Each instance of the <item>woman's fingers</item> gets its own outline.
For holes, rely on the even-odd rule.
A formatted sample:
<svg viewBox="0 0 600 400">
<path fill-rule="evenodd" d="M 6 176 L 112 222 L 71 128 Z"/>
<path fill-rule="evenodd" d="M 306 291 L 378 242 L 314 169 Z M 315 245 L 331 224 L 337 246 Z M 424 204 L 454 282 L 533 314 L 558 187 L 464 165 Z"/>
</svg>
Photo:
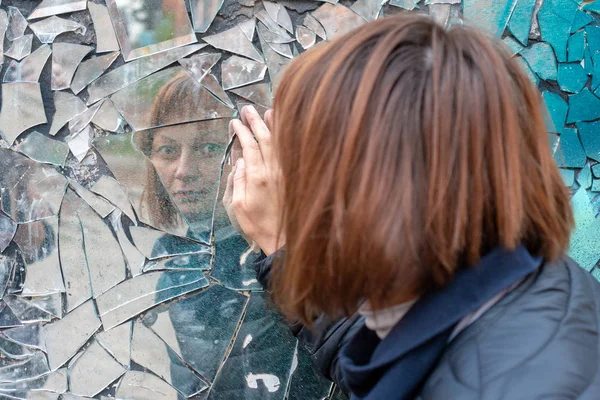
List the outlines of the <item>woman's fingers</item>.
<svg viewBox="0 0 600 400">
<path fill-rule="evenodd" d="M 252 173 L 259 172 L 264 170 L 264 162 L 258 142 L 255 140 L 253 135 L 249 128 L 244 125 L 240 120 L 235 119 L 231 121 L 231 126 L 236 135 L 242 148 L 242 153 L 245 163 L 245 168 L 249 170 Z"/>
<path fill-rule="evenodd" d="M 258 142 L 263 159 L 266 162 L 271 159 L 272 151 L 272 140 L 271 133 L 264 120 L 260 116 L 254 107 L 250 106 L 245 106 L 242 110 L 243 116 Z"/>
<path fill-rule="evenodd" d="M 235 168 L 235 172 L 233 178 L 233 182 L 232 205 L 237 213 L 241 211 L 246 204 L 246 167 L 244 158 L 240 158 L 236 163 Z"/>
<path fill-rule="evenodd" d="M 274 110 L 270 109 L 265 112 L 265 122 L 267 125 L 268 129 L 272 132 L 273 132 L 273 123 L 274 125 L 273 116 L 273 111 Z"/>
<path fill-rule="evenodd" d="M 232 170 L 228 175 L 227 179 L 226 188 L 223 197 L 223 204 L 227 210 L 230 206 L 232 201 L 233 193 L 233 182 L 236 169 L 234 165 L 234 167 Z"/>
</svg>

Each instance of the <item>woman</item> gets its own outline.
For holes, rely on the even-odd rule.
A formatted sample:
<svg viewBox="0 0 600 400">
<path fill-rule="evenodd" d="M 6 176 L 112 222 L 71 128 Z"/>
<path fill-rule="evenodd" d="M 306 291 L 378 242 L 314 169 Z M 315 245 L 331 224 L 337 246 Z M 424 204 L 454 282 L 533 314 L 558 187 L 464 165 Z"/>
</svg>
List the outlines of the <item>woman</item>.
<svg viewBox="0 0 600 400">
<path fill-rule="evenodd" d="M 502 45 L 469 28 L 455 27 L 447 31 L 425 16 L 401 15 L 370 23 L 337 40 L 308 51 L 289 66 L 276 94 L 273 114 L 266 114 L 266 125 L 252 109 L 244 109 L 242 119 L 231 124 L 244 151 L 228 184 L 238 225 L 269 256 L 257 265 L 259 279 L 269 286 L 276 304 L 297 324 L 299 339 L 306 343 L 323 372 L 357 399 L 516 399 L 561 398 L 597 399 L 600 393 L 600 285 L 565 254 L 573 221 L 568 195 L 551 156 L 537 90 Z"/>
</svg>

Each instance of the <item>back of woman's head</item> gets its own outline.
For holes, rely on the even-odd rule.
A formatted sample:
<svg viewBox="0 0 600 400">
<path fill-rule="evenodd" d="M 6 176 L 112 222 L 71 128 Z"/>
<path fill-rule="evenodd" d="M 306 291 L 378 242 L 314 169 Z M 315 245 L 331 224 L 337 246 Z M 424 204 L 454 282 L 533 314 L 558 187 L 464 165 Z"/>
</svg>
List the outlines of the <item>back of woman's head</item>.
<svg viewBox="0 0 600 400">
<path fill-rule="evenodd" d="M 523 243 L 531 253 L 552 261 L 561 256 L 567 247 L 573 220 L 568 194 L 551 155 L 537 90 L 500 43 L 469 27 L 445 29 L 426 16 L 402 15 L 372 22 L 332 42 L 322 44 L 298 57 L 288 68 L 276 94 L 274 138 L 282 170 L 284 184 L 282 229 L 287 245 L 285 264 L 275 275 L 275 298 L 286 312 L 307 322 L 317 312 L 352 313 L 362 300 L 368 300 L 375 310 L 446 285 L 460 265 L 474 265 L 487 251 L 500 246 L 510 250 Z"/>
</svg>

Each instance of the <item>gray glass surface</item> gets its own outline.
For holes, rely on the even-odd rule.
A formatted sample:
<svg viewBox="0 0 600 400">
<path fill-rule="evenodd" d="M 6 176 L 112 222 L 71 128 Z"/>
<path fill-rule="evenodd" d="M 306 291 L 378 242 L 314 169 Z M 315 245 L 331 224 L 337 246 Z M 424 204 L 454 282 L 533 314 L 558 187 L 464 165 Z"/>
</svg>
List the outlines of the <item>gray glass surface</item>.
<svg viewBox="0 0 600 400">
<path fill-rule="evenodd" d="M 117 237 L 117 239 L 120 245 L 126 260 L 130 272 L 133 277 L 140 275 L 142 272 L 146 259 L 142 253 L 131 243 L 125 232 L 122 220 L 122 214 L 121 210 L 115 210 L 110 216 L 110 220 Z"/>
<path fill-rule="evenodd" d="M 387 1 L 377 0 L 358 0 L 349 8 L 353 11 L 364 18 L 365 20 L 370 21 L 377 19 L 381 12 L 382 6 Z M 431 12 L 431 6 L 430 9 Z"/>
<path fill-rule="evenodd" d="M 55 112 L 50 129 L 50 135 L 54 135 L 68 122 L 76 116 L 84 112 L 87 108 L 82 100 L 70 93 L 58 91 L 54 93 L 54 98 Z"/>
<path fill-rule="evenodd" d="M 0 133 L 6 142 L 12 144 L 19 135 L 31 127 L 46 123 L 47 121 L 42 98 L 40 85 L 38 83 L 26 82 L 2 83 L 2 107 L 0 111 Z"/>
<path fill-rule="evenodd" d="M 207 31 L 223 4 L 225 0 L 190 0 L 190 6 L 194 30 L 197 32 L 203 33 Z"/>
<path fill-rule="evenodd" d="M 34 23 L 30 24 L 31 29 L 39 40 L 43 43 L 53 43 L 57 36 L 67 32 L 74 32 L 80 35 L 84 35 L 86 32 L 86 27 L 78 22 L 68 19 L 53 16 Z"/>
<path fill-rule="evenodd" d="M 87 155 L 91 145 L 91 141 L 94 135 L 93 128 L 88 124 L 84 129 L 67 137 L 66 141 L 71 152 L 80 163 Z"/>
<path fill-rule="evenodd" d="M 8 15 L 6 11 L 2 9 L 0 9 L 0 62 L 1 65 L 4 61 L 4 39 L 6 32 L 8 28 Z"/>
<path fill-rule="evenodd" d="M 264 62 L 263 58 L 242 29 L 238 26 L 234 26 L 234 27 L 223 32 L 201 38 L 206 42 L 215 48 L 244 56 L 259 62 Z"/>
<path fill-rule="evenodd" d="M 221 63 L 223 87 L 227 90 L 253 83 L 263 80 L 267 69 L 267 66 L 261 62 L 259 62 L 237 56 L 232 56 Z"/>
<path fill-rule="evenodd" d="M 122 211 L 132 221 L 136 222 L 135 214 L 125 192 L 125 189 L 114 179 L 108 176 L 104 175 L 91 187 L 91 191 L 103 197 L 108 200 Z"/>
<path fill-rule="evenodd" d="M 0 211 L 0 253 L 4 252 L 4 251 L 8 246 L 13 238 L 17 228 L 17 224 L 9 217 L 7 215 Z M 5 280 L 5 277 L 0 277 L 0 280 Z M 4 268 L 2 272 L 6 272 Z M 4 290 L 1 290 L 3 295 Z"/>
<path fill-rule="evenodd" d="M 71 83 L 70 87 L 73 93 L 77 94 L 83 90 L 87 85 L 101 76 L 119 56 L 119 52 L 113 52 L 102 56 L 95 57 L 83 62 L 79 65 Z"/>
<path fill-rule="evenodd" d="M 314 32 L 316 33 L 316 35 L 325 40 L 327 38 L 325 30 L 323 26 L 312 14 L 308 13 L 306 13 L 304 17 L 304 19 L 303 24 Z"/>
<path fill-rule="evenodd" d="M 88 9 L 92 19 L 97 40 L 96 43 L 96 53 L 119 51 L 120 49 L 108 11 L 105 5 L 95 3 L 90 1 L 88 4 Z"/>
<path fill-rule="evenodd" d="M 119 113 L 110 99 L 105 99 L 100 107 L 97 112 L 94 116 L 91 121 L 94 125 L 103 130 L 118 133 L 124 133 L 125 121 Z"/>
<path fill-rule="evenodd" d="M 180 64 L 199 82 L 201 82 L 205 76 L 209 73 L 214 65 L 219 61 L 221 57 L 221 53 L 203 53 L 187 58 L 179 60 L 179 64 Z"/>
<path fill-rule="evenodd" d="M 47 352 L 43 335 L 42 323 L 32 323 L 34 324 L 29 324 L 18 327 L 7 329 L 2 331 L 3 335 L 10 340 L 18 344 Z"/>
<path fill-rule="evenodd" d="M 68 145 L 60 141 L 52 139 L 36 131 L 33 131 L 24 138 L 18 145 L 17 150 L 35 161 L 64 167 L 69 151 Z"/>
<path fill-rule="evenodd" d="M 217 78 L 214 74 L 210 73 L 204 77 L 200 83 L 204 88 L 208 89 L 211 94 L 217 98 L 224 104 L 233 109 L 235 106 L 222 87 Z"/>
<path fill-rule="evenodd" d="M 265 83 L 257 83 L 259 84 L 250 85 L 230 90 L 231 92 L 251 102 L 262 106 L 268 108 L 272 107 L 273 95 L 270 89 L 269 84 Z"/>
<path fill-rule="evenodd" d="M 259 38 L 264 54 L 268 70 L 271 83 L 271 89 L 273 93 L 275 93 L 282 77 L 285 66 L 291 61 L 290 59 L 281 55 L 273 50 L 269 45 L 261 33 L 264 32 L 259 25 L 258 30 L 258 34 Z"/>
<path fill-rule="evenodd" d="M 19 37 L 13 40 L 11 45 L 7 51 L 6 49 L 5 55 L 16 60 L 21 60 L 30 54 L 32 49 L 33 38 L 33 34 L 28 34 Z"/>
<path fill-rule="evenodd" d="M 2 382 L 11 383 L 24 381 L 25 380 L 37 378 L 50 372 L 44 353 L 38 351 L 32 356 L 22 361 L 5 366 L 0 367 L 0 375 Z"/>
<path fill-rule="evenodd" d="M 69 180 L 69 185 L 82 199 L 86 201 L 88 205 L 94 209 L 100 216 L 100 217 L 104 218 L 110 214 L 115 208 L 110 202 L 86 189 L 75 180 Z"/>
<path fill-rule="evenodd" d="M 53 90 L 69 89 L 74 74 L 77 67 L 81 61 L 93 48 L 89 46 L 67 43 L 55 43 L 53 46 L 52 69 L 52 84 L 51 86 Z"/>
<path fill-rule="evenodd" d="M 54 372 L 40 376 L 36 378 L 24 380 L 12 383 L 0 383 L 0 393 L 8 397 L 6 398 L 30 399 L 39 400 L 53 398 L 52 395 L 57 397 L 61 394 L 66 392 L 68 387 L 66 369 L 62 368 Z"/>
<path fill-rule="evenodd" d="M 36 19 L 59 14 L 69 13 L 86 9 L 87 4 L 87 0 L 43 0 L 31 13 L 28 17 L 29 20 Z"/>
<path fill-rule="evenodd" d="M 8 6 L 8 28 L 6 32 L 6 37 L 9 41 L 13 41 L 19 37 L 23 36 L 28 24 L 26 20 L 20 10 L 16 7 Z"/>
<path fill-rule="evenodd" d="M 342 35 L 367 22 L 365 19 L 341 4 L 336 4 L 334 5 L 325 3 L 312 13 L 313 15 L 324 28 L 325 30 L 327 39 L 331 40 Z"/>
<path fill-rule="evenodd" d="M 180 396 L 177 390 L 160 378 L 152 374 L 140 371 L 134 371 L 130 370 L 125 374 L 123 378 L 119 383 L 116 393 L 117 398 L 129 399 L 130 398 L 135 398 L 139 400 L 179 400 Z"/>
<path fill-rule="evenodd" d="M 108 10 L 125 60 L 129 61 L 141 57 L 146 56 L 177 47 L 196 42 L 196 38 L 186 10 L 186 6 L 183 0 L 147 0 L 143 2 L 134 2 L 127 0 L 107 0 Z"/>
<path fill-rule="evenodd" d="M 284 5 L 275 2 L 269 1 L 263 1 L 263 5 L 271 19 L 290 33 L 294 31 L 292 22 L 289 14 L 286 9 Z"/>
<path fill-rule="evenodd" d="M 305 50 L 313 46 L 316 42 L 316 33 L 310 29 L 301 25 L 296 28 L 296 39 Z"/>
<path fill-rule="evenodd" d="M 72 137 L 86 128 L 89 124 L 100 108 L 104 102 L 99 102 L 87 108 L 81 113 L 77 115 L 69 121 L 68 127 Z"/>
<path fill-rule="evenodd" d="M 134 243 L 137 248 L 146 258 L 151 260 L 174 255 L 190 254 L 202 252 L 210 254 L 210 247 L 194 241 L 180 237 L 170 235 L 160 231 L 148 228 L 132 226 L 129 230 Z"/>
<path fill-rule="evenodd" d="M 5 295 L 3 298 L 4 301 L 20 322 L 27 324 L 50 321 L 53 317 L 48 313 L 32 304 L 24 298 L 16 295 Z"/>
<path fill-rule="evenodd" d="M 42 45 L 20 62 L 13 60 L 8 67 L 3 78 L 3 82 L 38 82 L 42 71 L 52 51 L 49 45 Z"/>
<path fill-rule="evenodd" d="M 96 339 L 100 345 L 118 361 L 122 365 L 126 367 L 130 366 L 131 350 L 131 344 L 132 322 L 127 322 L 108 330 L 104 330 L 96 335 Z"/>
</svg>

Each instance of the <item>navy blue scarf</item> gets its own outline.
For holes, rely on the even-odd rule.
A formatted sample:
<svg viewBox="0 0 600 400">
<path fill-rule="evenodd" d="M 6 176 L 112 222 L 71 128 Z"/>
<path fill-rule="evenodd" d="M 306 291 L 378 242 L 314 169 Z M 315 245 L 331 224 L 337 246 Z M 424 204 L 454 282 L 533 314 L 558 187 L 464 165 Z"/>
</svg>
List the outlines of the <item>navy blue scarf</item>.
<svg viewBox="0 0 600 400">
<path fill-rule="evenodd" d="M 540 265 L 542 260 L 531 256 L 525 248 L 521 246 L 514 251 L 495 249 L 484 257 L 475 267 L 460 269 L 451 284 L 442 290 L 423 296 L 407 313 L 384 340 L 380 340 L 373 331 L 363 327 L 342 350 L 339 360 L 341 364 L 344 383 L 351 391 L 353 400 L 385 399 L 386 400 L 413 399 L 441 356 L 453 330 L 461 319 L 479 308 L 498 293 L 535 271 Z"/>
</svg>

